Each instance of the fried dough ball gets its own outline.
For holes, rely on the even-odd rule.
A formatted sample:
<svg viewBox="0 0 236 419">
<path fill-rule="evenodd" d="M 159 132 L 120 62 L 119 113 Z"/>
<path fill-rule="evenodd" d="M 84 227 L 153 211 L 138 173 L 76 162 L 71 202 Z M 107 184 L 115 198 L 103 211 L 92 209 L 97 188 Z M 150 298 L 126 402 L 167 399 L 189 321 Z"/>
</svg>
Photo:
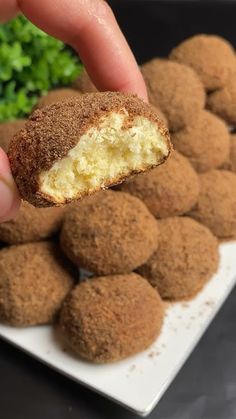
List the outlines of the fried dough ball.
<svg viewBox="0 0 236 419">
<path fill-rule="evenodd" d="M 9 244 L 18 244 L 37 241 L 51 237 L 54 233 L 58 232 L 62 224 L 64 213 L 64 208 L 36 208 L 26 202 L 22 202 L 19 212 L 15 218 L 0 224 L 0 241 Z"/>
<path fill-rule="evenodd" d="M 236 174 L 223 170 L 215 170 L 200 175 L 199 179 L 200 181 L 200 196 L 197 204 L 191 211 L 189 215 L 208 227 L 218 238 L 231 238 L 236 236 Z"/>
<path fill-rule="evenodd" d="M 61 233 L 61 246 L 68 258 L 81 267 L 100 275 L 119 274 L 130 272 L 145 262 L 156 249 L 158 242 L 158 231 L 156 219 L 149 212 L 145 205 L 138 199 L 122 192 L 106 191 L 85 199 L 66 213 L 64 222 Z"/>
<path fill-rule="evenodd" d="M 231 141 L 230 158 L 230 170 L 236 173 L 236 134 L 232 134 L 231 137 Z"/>
<path fill-rule="evenodd" d="M 158 249 L 144 265 L 138 269 L 138 272 L 149 281 L 151 285 L 157 289 L 163 299 L 172 300 L 177 300 L 188 299 L 195 296 L 217 270 L 219 257 L 218 252 L 218 241 L 206 227 L 187 217 L 174 217 L 158 221 L 160 232 L 160 239 Z"/>
<path fill-rule="evenodd" d="M 223 121 L 211 113 L 205 110 L 200 113 L 198 117 L 182 130 L 172 134 L 171 139 L 175 149 L 176 149 L 188 158 L 197 172 L 204 172 L 220 167 L 229 160 L 230 144 L 230 136 L 227 127 Z"/>
<path fill-rule="evenodd" d="M 49 105 L 76 97 L 78 98 L 82 95 L 77 90 L 69 88 L 59 88 L 61 89 L 56 89 L 48 92 L 48 94 L 40 98 L 35 108 L 36 109 L 40 109 L 44 107 Z"/>
<path fill-rule="evenodd" d="M 145 279 L 136 274 L 132 273 L 128 275 L 120 275 L 94 278 L 86 281 L 75 287 L 64 303 L 59 320 L 59 332 L 67 346 L 81 357 L 97 363 L 105 363 L 117 361 L 135 354 L 146 349 L 158 336 L 162 327 L 164 310 L 160 296 L 148 283 Z"/>
<path fill-rule="evenodd" d="M 73 286 L 74 281 L 71 269 L 59 249 L 55 244 L 48 242 L 39 242 L 10 247 L 0 250 L 0 321 L 13 326 L 28 326 L 51 323 L 53 322 L 64 299 Z"/>
<path fill-rule="evenodd" d="M 205 102 L 205 93 L 202 85 L 196 73 L 190 68 L 184 65 L 166 60 L 155 58 L 142 66 L 142 72 L 148 89 L 149 97 L 151 104 L 160 108 L 163 112 L 167 119 L 170 130 L 174 132 L 186 126 L 192 118 L 194 121 L 198 113 L 203 109 Z"/>
<path fill-rule="evenodd" d="M 217 90 L 209 95 L 207 102 L 208 107 L 211 111 L 219 116 L 223 119 L 229 124 L 236 126 L 236 71 L 229 76 L 225 85 L 222 89 Z"/>
<path fill-rule="evenodd" d="M 122 184 L 120 188 L 122 191 L 127 192 L 141 199 L 147 206 L 150 211 L 155 217 L 160 218 L 183 214 L 190 210 L 197 202 L 199 194 L 199 181 L 196 173 L 186 158 L 176 151 L 175 150 L 165 164 L 144 174 L 133 177 Z"/>
<path fill-rule="evenodd" d="M 180 63 L 188 65 L 194 69 L 198 75 L 207 91 L 211 91 L 220 88 L 224 87 L 225 84 L 230 73 L 236 70 L 236 59 L 233 47 L 228 41 L 218 36 L 201 34 L 187 39 L 174 48 L 170 54 L 170 59 Z"/>
<path fill-rule="evenodd" d="M 86 70 L 84 68 L 82 72 L 73 83 L 73 87 L 83 93 L 94 93 L 98 91 L 97 89 L 91 80 Z"/>
<path fill-rule="evenodd" d="M 0 124 L 0 147 L 7 153 L 10 142 L 13 137 L 19 130 L 23 129 L 26 121 L 25 119 L 14 120 L 16 121 L 5 122 Z"/>
<path fill-rule="evenodd" d="M 163 122 L 150 106 L 136 96 L 117 93 L 108 92 L 82 95 L 80 99 L 71 99 L 70 101 L 57 103 L 36 111 L 31 116 L 24 130 L 14 137 L 9 150 L 9 157 L 14 178 L 23 199 L 38 207 L 62 205 L 118 183 L 131 174 L 145 171 L 164 162 L 168 156 L 171 148 L 168 131 Z"/>
</svg>

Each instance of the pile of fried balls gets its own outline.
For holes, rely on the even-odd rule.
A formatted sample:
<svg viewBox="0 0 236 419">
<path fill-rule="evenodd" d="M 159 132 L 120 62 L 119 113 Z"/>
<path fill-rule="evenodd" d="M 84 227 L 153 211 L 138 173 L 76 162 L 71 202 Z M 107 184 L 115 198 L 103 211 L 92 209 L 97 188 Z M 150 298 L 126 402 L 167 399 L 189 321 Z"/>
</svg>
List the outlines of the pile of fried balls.
<svg viewBox="0 0 236 419">
<path fill-rule="evenodd" d="M 175 47 L 170 53 L 168 58 L 154 58 L 140 67 L 147 86 L 152 112 L 157 112 L 163 124 L 168 127 L 173 148 L 158 166 L 139 174 L 134 173 L 117 186 L 107 190 L 103 190 L 61 206 L 36 206 L 24 199 L 16 219 L 0 224 L 0 323 L 18 327 L 52 324 L 64 345 L 80 357 L 92 362 L 103 363 L 118 361 L 144 350 L 155 341 L 161 332 L 165 314 L 166 301 L 172 303 L 194 298 L 217 271 L 219 260 L 219 240 L 233 240 L 236 236 L 236 133 L 236 58 L 235 51 L 228 41 L 214 35 L 195 35 Z M 64 129 L 63 115 L 64 103 L 89 93 L 96 95 L 96 89 L 85 71 L 70 88 L 56 89 L 40 99 L 30 124 L 34 123 L 34 137 L 42 136 L 41 120 L 43 116 L 47 121 L 45 131 L 50 132 L 51 117 L 48 110 L 60 108 L 61 116 L 58 121 L 58 133 Z M 0 146 L 7 151 L 11 140 L 26 125 L 24 120 L 0 124 Z M 88 271 L 88 278 L 79 279 L 79 270 Z M 83 124 L 88 117 L 85 111 Z"/>
</svg>

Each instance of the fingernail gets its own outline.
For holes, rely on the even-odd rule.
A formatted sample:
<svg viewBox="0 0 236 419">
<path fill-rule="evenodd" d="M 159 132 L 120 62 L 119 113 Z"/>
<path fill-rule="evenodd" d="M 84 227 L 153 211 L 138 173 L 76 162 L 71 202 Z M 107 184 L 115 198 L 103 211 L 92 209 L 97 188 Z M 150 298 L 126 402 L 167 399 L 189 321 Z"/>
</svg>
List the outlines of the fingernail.
<svg viewBox="0 0 236 419">
<path fill-rule="evenodd" d="M 0 222 L 5 220 L 4 219 L 8 216 L 8 214 L 11 210 L 14 203 L 14 194 L 12 189 L 5 180 L 1 177 L 0 178 Z"/>
</svg>

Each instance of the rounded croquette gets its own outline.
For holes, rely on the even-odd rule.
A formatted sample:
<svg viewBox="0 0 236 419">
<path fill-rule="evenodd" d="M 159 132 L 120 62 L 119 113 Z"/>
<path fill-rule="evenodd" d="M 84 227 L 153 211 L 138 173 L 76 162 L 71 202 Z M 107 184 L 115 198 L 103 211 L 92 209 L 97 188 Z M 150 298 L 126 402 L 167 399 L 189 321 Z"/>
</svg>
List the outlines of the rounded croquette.
<svg viewBox="0 0 236 419">
<path fill-rule="evenodd" d="M 230 150 L 230 162 L 229 164 L 230 170 L 236 173 L 236 134 L 232 134 L 230 139 L 231 143 Z"/>
<path fill-rule="evenodd" d="M 199 183 L 198 176 L 187 159 L 175 150 L 165 164 L 144 174 L 138 175 L 128 180 L 122 184 L 120 188 L 121 190 L 137 197 L 143 201 L 154 216 L 158 218 L 163 218 L 171 216 L 184 214 L 192 208 L 197 202 L 199 194 Z"/>
<path fill-rule="evenodd" d="M 217 90 L 209 95 L 208 94 L 207 104 L 208 108 L 214 113 L 218 115 L 228 123 L 234 126 L 236 125 L 236 71 L 229 76 L 225 85 L 222 89 Z"/>
<path fill-rule="evenodd" d="M 61 89 L 56 89 L 48 92 L 48 94 L 44 96 L 40 97 L 39 101 L 35 107 L 35 109 L 40 109 L 46 106 L 59 102 L 70 99 L 74 97 L 78 97 L 77 98 L 81 96 L 81 93 L 74 89 L 68 88 L 59 88 Z"/>
<path fill-rule="evenodd" d="M 16 121 L 5 122 L 0 124 L 0 147 L 7 153 L 10 142 L 13 137 L 19 130 L 23 129 L 26 121 L 25 119 L 14 120 Z"/>
<path fill-rule="evenodd" d="M 100 275 L 119 274 L 128 273 L 135 269 L 146 261 L 156 249 L 158 241 L 158 233 L 157 222 L 142 202 L 138 199 L 126 193 L 109 191 L 99 193 L 92 197 L 86 198 L 66 213 L 61 233 L 61 244 L 62 248 L 71 261 L 77 264 L 81 267 Z"/>
<path fill-rule="evenodd" d="M 83 93 L 94 93 L 98 91 L 97 89 L 91 80 L 86 70 L 84 68 L 82 72 L 73 83 L 72 87 Z"/>
<path fill-rule="evenodd" d="M 176 149 L 188 158 L 195 169 L 199 172 L 205 172 L 222 166 L 229 159 L 230 145 L 230 136 L 227 127 L 223 121 L 211 113 L 203 110 L 195 120 L 190 122 L 184 129 L 172 134 L 171 139 L 175 149 Z"/>
<path fill-rule="evenodd" d="M 136 96 L 117 93 L 107 92 L 81 95 L 81 98 L 55 104 L 36 111 L 32 114 L 24 129 L 13 140 L 8 153 L 14 178 L 23 199 L 38 207 L 45 206 L 61 205 L 121 182 L 129 175 L 145 171 L 162 163 L 168 156 L 171 148 L 168 131 L 163 122 L 152 108 Z"/>
<path fill-rule="evenodd" d="M 62 224 L 64 213 L 65 212 L 63 207 L 45 208 L 36 208 L 26 202 L 23 201 L 17 216 L 13 219 L 0 224 L 0 241 L 9 244 L 18 244 L 37 241 L 51 237 L 54 233 L 58 232 Z"/>
<path fill-rule="evenodd" d="M 142 71 L 148 90 L 150 102 L 161 109 L 166 117 L 167 118 L 170 131 L 176 131 L 184 127 L 188 124 L 190 119 L 195 119 L 197 115 L 204 106 L 205 102 L 205 93 L 202 84 L 194 71 L 190 68 L 184 65 L 166 60 L 162 59 L 153 59 L 142 66 Z"/>
<path fill-rule="evenodd" d="M 84 282 L 79 285 L 71 292 L 63 305 L 59 321 L 59 332 L 65 344 L 81 357 L 97 363 L 113 362 L 128 357 L 146 349 L 158 336 L 162 327 L 164 311 L 163 304 L 159 295 L 148 283 L 145 279 L 136 274 L 132 273 L 128 275 L 119 275 L 95 278 Z"/>
<path fill-rule="evenodd" d="M 211 91 L 223 87 L 230 73 L 236 70 L 236 59 L 234 49 L 228 41 L 218 36 L 212 35 L 199 34 L 187 39 L 174 48 L 170 54 L 170 59 L 180 63 L 185 64 L 193 68 L 198 75 L 207 91 Z"/>
<path fill-rule="evenodd" d="M 47 324 L 53 322 L 64 299 L 73 286 L 74 282 L 71 268 L 59 249 L 55 244 L 48 242 L 38 242 L 9 247 L 0 251 L 0 322 L 15 326 L 27 326 L 43 324 Z"/>
<path fill-rule="evenodd" d="M 162 298 L 168 300 L 176 300 L 187 299 L 195 296 L 217 270 L 219 257 L 218 252 L 218 242 L 209 229 L 188 217 L 172 217 L 159 221 L 160 236 L 158 249 L 144 265 L 138 269 L 138 272 L 150 282 L 150 284 L 158 290 Z"/>
<path fill-rule="evenodd" d="M 199 175 L 200 185 L 200 193 L 197 205 L 190 211 L 189 215 L 208 227 L 218 238 L 231 238 L 236 236 L 236 174 L 225 170 L 214 170 L 203 174 Z"/>
</svg>

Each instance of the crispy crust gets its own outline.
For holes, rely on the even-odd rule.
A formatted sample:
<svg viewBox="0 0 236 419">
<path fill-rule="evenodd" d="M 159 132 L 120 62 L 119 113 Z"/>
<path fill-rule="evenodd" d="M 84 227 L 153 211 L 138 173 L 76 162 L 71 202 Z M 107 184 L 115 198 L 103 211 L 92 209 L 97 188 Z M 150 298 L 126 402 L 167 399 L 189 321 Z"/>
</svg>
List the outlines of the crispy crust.
<svg viewBox="0 0 236 419">
<path fill-rule="evenodd" d="M 193 69 L 182 64 L 163 59 L 154 58 L 141 66 L 142 73 L 147 86 L 150 102 L 153 105 L 160 108 L 166 117 L 168 121 L 170 131 L 175 132 L 184 127 L 188 124 L 190 119 L 195 119 L 196 115 L 204 108 L 205 102 L 205 93 L 202 83 Z"/>
<path fill-rule="evenodd" d="M 128 275 L 118 275 L 94 278 L 86 281 L 75 287 L 66 300 L 61 311 L 58 330 L 65 344 L 81 357 L 97 363 L 104 363 L 117 361 L 144 350 L 155 340 L 160 333 L 164 316 L 164 305 L 158 293 L 150 286 L 146 280 L 136 274 L 132 273 Z"/>
<path fill-rule="evenodd" d="M 232 134 L 234 135 L 231 135 L 231 142 L 230 159 L 230 170 L 236 173 L 236 134 Z"/>
<path fill-rule="evenodd" d="M 156 249 L 158 245 L 158 229 L 156 220 L 149 212 L 145 205 L 137 198 L 122 192 L 115 192 L 110 190 L 101 192 L 91 197 L 87 198 L 72 207 L 66 214 L 60 237 L 61 247 L 70 260 L 81 267 L 100 275 L 119 274 L 128 273 L 144 263 Z"/>
<path fill-rule="evenodd" d="M 20 119 L 18 120 L 2 123 L 0 125 L 0 147 L 6 152 L 8 151 L 9 145 L 11 140 L 16 133 L 24 127 L 26 120 L 24 119 Z"/>
<path fill-rule="evenodd" d="M 217 115 L 224 119 L 226 122 L 235 126 L 236 124 L 236 71 L 229 76 L 225 85 L 222 89 L 217 90 L 208 96 L 207 105 L 210 110 Z"/>
<path fill-rule="evenodd" d="M 23 130 L 15 136 L 10 145 L 9 153 L 8 153 L 13 175 L 20 192 L 23 198 L 35 206 L 43 207 L 57 205 L 52 199 L 46 195 L 40 190 L 39 179 L 39 174 L 44 170 L 49 170 L 55 162 L 65 157 L 72 148 L 78 143 L 78 139 L 91 127 L 96 127 L 101 117 L 105 116 L 110 112 L 121 112 L 124 107 L 129 114 L 129 118 L 124 126 L 124 130 L 132 125 L 133 118 L 137 116 L 143 116 L 156 123 L 169 148 L 171 147 L 168 131 L 162 120 L 158 116 L 152 108 L 136 96 L 109 92 L 99 93 L 81 95 L 81 99 L 72 99 L 68 101 L 53 104 L 40 110 L 36 110 L 32 115 Z M 105 186 L 108 187 L 123 181 L 125 176 L 112 180 Z M 146 170 L 148 168 L 142 167 L 139 172 Z M 163 157 L 163 162 L 168 156 Z M 82 198 L 79 196 L 74 198 L 77 199 Z"/>
<path fill-rule="evenodd" d="M 236 174 L 226 170 L 214 170 L 204 173 L 199 176 L 200 184 L 200 194 L 198 202 L 189 213 L 190 216 L 206 226 L 219 238 L 234 238 L 236 234 Z"/>
<path fill-rule="evenodd" d="M 230 144 L 230 136 L 226 124 L 218 117 L 208 111 L 203 110 L 195 120 L 182 130 L 172 134 L 171 138 L 175 149 L 177 150 L 190 160 L 191 163 L 197 172 L 205 172 L 220 167 L 229 160 Z"/>
<path fill-rule="evenodd" d="M 65 211 L 65 207 L 41 208 L 36 208 L 28 203 L 23 201 L 19 211 L 15 218 L 0 224 L 0 241 L 9 244 L 18 244 L 37 241 L 50 237 L 60 230 L 63 220 Z"/>
<path fill-rule="evenodd" d="M 153 215 L 158 218 L 164 218 L 176 215 L 180 215 L 185 213 L 191 209 L 197 202 L 199 194 L 199 180 L 197 174 L 187 159 L 175 150 L 171 155 L 166 164 L 141 175 L 135 177 L 122 184 L 120 188 L 121 190 L 137 197 L 143 201 Z"/>
<path fill-rule="evenodd" d="M 0 251 L 0 321 L 15 326 L 28 326 L 42 324 L 52 323 L 55 319 L 62 303 L 74 284 L 74 269 L 62 254 L 59 248 L 55 243 L 46 242 L 31 243 L 5 248 Z"/>
<path fill-rule="evenodd" d="M 212 35 L 199 34 L 185 40 L 170 52 L 170 59 L 190 66 L 196 71 L 204 86 L 207 91 L 211 91 L 216 89 L 221 88 L 225 85 L 227 78 L 231 71 L 236 71 L 236 62 L 235 53 L 231 44 L 226 40 L 218 36 Z"/>
<path fill-rule="evenodd" d="M 171 217 L 164 220 L 160 220 L 158 223 L 160 230 L 160 239 L 158 249 L 144 265 L 138 269 L 138 272 L 150 282 L 153 287 L 157 288 L 160 294 L 163 299 L 172 300 L 188 299 L 195 296 L 217 270 L 219 259 L 217 239 L 213 235 L 206 227 L 188 217 Z"/>
<path fill-rule="evenodd" d="M 35 109 L 40 109 L 44 107 L 64 100 L 68 100 L 72 98 L 73 97 L 80 97 L 81 93 L 78 90 L 69 88 L 60 88 L 62 89 L 57 89 L 49 91 L 47 95 L 41 97 L 35 107 Z"/>
</svg>

